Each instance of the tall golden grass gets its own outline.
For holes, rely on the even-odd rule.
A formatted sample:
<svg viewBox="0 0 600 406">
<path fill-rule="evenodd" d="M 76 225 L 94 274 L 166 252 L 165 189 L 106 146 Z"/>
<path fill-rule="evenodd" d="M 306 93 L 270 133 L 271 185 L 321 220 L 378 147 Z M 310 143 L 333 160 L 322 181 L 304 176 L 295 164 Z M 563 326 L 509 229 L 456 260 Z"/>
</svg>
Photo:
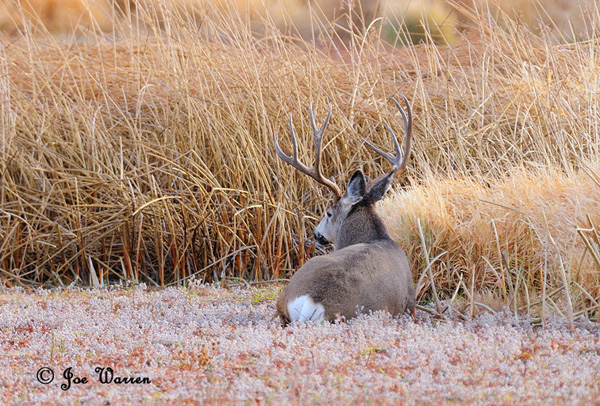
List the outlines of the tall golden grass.
<svg viewBox="0 0 600 406">
<path fill-rule="evenodd" d="M 283 34 L 269 17 L 250 21 L 237 11 L 206 7 L 201 21 L 188 18 L 185 10 L 155 5 L 161 12 L 139 11 L 135 18 L 119 17 L 108 34 L 92 24 L 83 39 L 58 39 L 32 23 L 20 35 L 0 38 L 0 278 L 6 286 L 63 285 L 78 282 L 100 285 L 112 281 L 144 282 L 158 286 L 179 283 L 193 276 L 207 282 L 233 278 L 256 280 L 285 278 L 317 250 L 308 236 L 329 196 L 312 182 L 276 159 L 272 145 L 275 133 L 287 134 L 287 116 L 291 111 L 301 145 L 301 159 L 311 161 L 311 135 L 306 106 L 314 101 L 317 119 L 323 121 L 329 102 L 334 112 L 326 134 L 324 166 L 342 184 L 357 166 L 374 176 L 389 168 L 363 146 L 362 138 L 390 146 L 382 121 L 386 120 L 401 133 L 397 114 L 388 98 L 403 93 L 411 100 L 415 119 L 413 155 L 406 174 L 396 182 L 405 187 L 381 206 L 394 234 L 410 255 L 421 298 L 469 296 L 472 308 L 476 295 L 491 294 L 515 308 L 543 307 L 535 314 L 545 318 L 546 311 L 564 312 L 571 320 L 580 314 L 597 316 L 600 293 L 597 228 L 600 221 L 598 202 L 600 147 L 597 36 L 600 13 L 589 16 L 589 40 L 561 44 L 507 18 L 501 27 L 485 8 L 459 10 L 470 19 L 472 28 L 457 35 L 454 47 L 423 44 L 393 50 L 381 40 L 381 24 L 353 32 L 346 44 L 336 41 L 336 26 L 320 26 L 314 42 Z"/>
<path fill-rule="evenodd" d="M 531 170 L 515 168 L 504 177 L 483 183 L 470 177 L 458 177 L 441 181 L 437 178 L 427 179 L 407 193 L 397 191 L 381 205 L 381 212 L 394 238 L 410 250 L 409 257 L 421 260 L 415 268 L 419 270 L 417 290 L 418 297 L 431 297 L 432 286 L 445 297 L 451 297 L 459 293 L 469 297 L 471 290 L 476 294 L 465 303 L 475 302 L 478 297 L 485 304 L 494 303 L 497 309 L 507 305 L 516 312 L 525 310 L 540 320 L 548 313 L 576 316 L 591 310 L 591 315 L 598 312 L 598 289 L 600 285 L 599 216 L 600 184 L 596 174 L 600 173 L 600 166 L 596 163 L 590 173 L 586 170 L 568 175 L 562 171 L 548 168 Z M 429 263 L 433 263 L 431 275 L 426 271 Z M 553 292 L 552 298 L 541 297 Z"/>
</svg>

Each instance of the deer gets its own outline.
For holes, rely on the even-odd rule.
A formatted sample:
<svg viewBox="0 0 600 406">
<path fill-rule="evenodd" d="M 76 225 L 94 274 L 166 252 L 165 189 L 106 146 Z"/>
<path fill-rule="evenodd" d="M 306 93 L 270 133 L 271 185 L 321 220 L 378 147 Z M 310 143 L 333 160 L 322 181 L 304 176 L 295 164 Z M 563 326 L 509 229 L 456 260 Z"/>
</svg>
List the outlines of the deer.
<svg viewBox="0 0 600 406">
<path fill-rule="evenodd" d="M 367 140 L 363 140 L 369 147 L 392 164 L 392 169 L 371 181 L 359 168 L 355 171 L 348 182 L 344 194 L 332 178 L 328 180 L 321 172 L 321 151 L 323 134 L 331 116 L 331 103 L 326 119 L 319 130 L 316 125 L 311 102 L 309 106 L 309 115 L 314 137 L 314 164 L 311 169 L 298 160 L 298 149 L 291 113 L 289 119 L 289 127 L 292 146 L 292 156 L 286 155 L 279 146 L 279 134 L 275 134 L 275 152 L 279 158 L 300 172 L 309 176 L 332 192 L 333 198 L 326 210 L 325 214 L 313 233 L 315 240 L 322 245 L 333 244 L 334 249 L 331 253 L 311 258 L 295 272 L 277 299 L 275 318 L 279 317 L 283 326 L 295 321 L 306 322 L 333 322 L 338 319 L 349 320 L 363 313 L 386 311 L 395 317 L 406 312 L 415 316 L 415 289 L 410 264 L 405 252 L 390 236 L 382 220 L 375 210 L 375 205 L 391 187 L 394 176 L 406 168 L 412 141 L 412 114 L 408 100 L 402 95 L 407 108 L 406 112 L 396 99 L 392 98 L 403 119 L 405 135 L 405 146 L 401 153 L 397 137 L 388 123 L 384 122 L 395 146 L 395 156 L 388 154 Z"/>
</svg>

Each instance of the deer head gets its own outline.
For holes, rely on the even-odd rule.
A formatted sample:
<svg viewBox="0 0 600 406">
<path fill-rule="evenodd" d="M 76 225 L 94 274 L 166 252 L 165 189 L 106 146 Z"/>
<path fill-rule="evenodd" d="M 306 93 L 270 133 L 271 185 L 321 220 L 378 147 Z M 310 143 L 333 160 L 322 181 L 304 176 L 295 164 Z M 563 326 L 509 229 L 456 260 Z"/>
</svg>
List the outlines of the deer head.
<svg viewBox="0 0 600 406">
<path fill-rule="evenodd" d="M 323 134 L 331 114 L 331 104 L 324 123 L 319 130 L 316 126 L 311 102 L 309 109 L 309 115 L 314 134 L 315 154 L 315 162 L 313 168 L 309 168 L 297 159 L 297 144 L 291 114 L 289 121 L 290 133 L 293 149 L 292 156 L 286 155 L 280 148 L 277 134 L 275 140 L 275 149 L 277 154 L 281 159 L 301 172 L 310 176 L 333 191 L 333 199 L 321 221 L 313 233 L 317 241 L 322 244 L 334 243 L 336 250 L 355 243 L 376 238 L 378 233 L 387 233 L 384 226 L 379 227 L 380 220 L 374 213 L 372 206 L 378 201 L 382 199 L 386 191 L 391 187 L 391 183 L 395 174 L 404 170 L 410 151 L 412 139 L 412 114 L 407 98 L 402 96 L 406 104 L 407 113 L 396 99 L 392 99 L 403 118 L 406 139 L 404 149 L 401 153 L 397 137 L 386 121 L 385 125 L 392 138 L 395 149 L 395 156 L 389 155 L 368 141 L 364 140 L 369 147 L 389 161 L 393 166 L 390 171 L 371 181 L 359 170 L 355 171 L 348 183 L 344 194 L 333 181 L 324 177 L 321 170 L 321 151 Z M 348 228 L 348 220 L 351 214 L 360 211 L 362 215 L 352 219 L 359 224 Z"/>
</svg>

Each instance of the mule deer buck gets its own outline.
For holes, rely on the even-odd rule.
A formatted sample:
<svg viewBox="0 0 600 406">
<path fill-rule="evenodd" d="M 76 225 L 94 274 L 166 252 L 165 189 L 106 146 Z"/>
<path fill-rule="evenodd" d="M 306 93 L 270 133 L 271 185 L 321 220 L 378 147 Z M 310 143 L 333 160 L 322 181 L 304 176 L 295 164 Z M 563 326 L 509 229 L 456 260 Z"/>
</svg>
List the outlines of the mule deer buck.
<svg viewBox="0 0 600 406">
<path fill-rule="evenodd" d="M 415 290 L 410 267 L 406 254 L 398 244 L 391 239 L 382 220 L 375 211 L 374 204 L 383 198 L 397 172 L 404 170 L 409 156 L 411 145 L 412 113 L 407 99 L 403 96 L 407 108 L 406 113 L 397 99 L 391 98 L 403 117 L 406 140 L 402 154 L 397 138 L 390 126 L 385 123 L 395 146 L 395 156 L 391 156 L 365 140 L 368 146 L 393 164 L 391 171 L 370 182 L 360 169 L 355 171 L 348 183 L 345 193 L 331 180 L 324 177 L 321 171 L 320 158 L 323 134 L 331 114 L 331 106 L 322 128 L 317 129 L 311 104 L 309 108 L 309 115 L 314 135 L 315 153 L 314 168 L 309 168 L 299 161 L 297 155 L 297 144 L 291 114 L 289 125 L 293 151 L 291 156 L 286 155 L 279 146 L 278 133 L 275 138 L 275 151 L 283 161 L 327 187 L 333 192 L 334 198 L 313 234 L 320 244 L 334 243 L 334 252 L 327 255 L 315 257 L 306 262 L 293 276 L 277 300 L 277 314 L 284 325 L 294 321 L 332 321 L 341 316 L 349 320 L 360 313 L 384 310 L 396 316 L 406 311 L 414 315 L 415 301 Z"/>
</svg>

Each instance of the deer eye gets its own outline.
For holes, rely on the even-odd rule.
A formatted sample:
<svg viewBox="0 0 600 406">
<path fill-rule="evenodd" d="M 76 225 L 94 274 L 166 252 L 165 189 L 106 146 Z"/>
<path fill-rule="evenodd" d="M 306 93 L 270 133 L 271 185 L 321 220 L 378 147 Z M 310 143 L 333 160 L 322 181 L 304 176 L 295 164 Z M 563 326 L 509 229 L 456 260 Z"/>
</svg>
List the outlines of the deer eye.
<svg viewBox="0 0 600 406">
<path fill-rule="evenodd" d="M 332 215 L 332 213 L 328 211 L 326 214 L 329 219 Z"/>
</svg>

